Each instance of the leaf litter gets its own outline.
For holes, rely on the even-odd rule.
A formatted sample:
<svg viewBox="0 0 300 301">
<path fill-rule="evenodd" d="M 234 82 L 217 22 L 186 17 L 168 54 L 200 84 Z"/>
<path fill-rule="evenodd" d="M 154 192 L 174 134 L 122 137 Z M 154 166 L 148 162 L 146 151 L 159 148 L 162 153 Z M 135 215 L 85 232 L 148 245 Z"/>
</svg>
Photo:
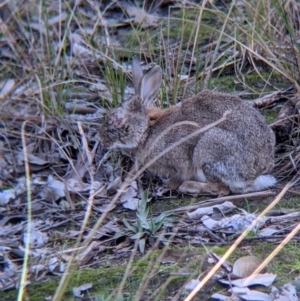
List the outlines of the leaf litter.
<svg viewBox="0 0 300 301">
<path fill-rule="evenodd" d="M 137 210 L 142 198 L 141 188 L 149 190 L 149 199 L 159 198 L 163 201 L 180 196 L 175 192 L 167 190 L 158 180 L 146 173 L 141 182 L 133 181 L 124 190 L 120 190 L 132 165 L 131 161 L 116 154 L 106 155 L 98 144 L 97 136 L 98 126 L 105 112 L 105 105 L 99 106 L 99 99 L 110 106 L 114 104 L 114 94 L 99 70 L 99 65 L 109 60 L 113 70 L 120 70 L 126 79 L 130 78 L 130 69 L 127 65 L 128 56 L 122 63 L 118 63 L 86 42 L 85 36 L 93 36 L 97 41 L 92 24 L 96 23 L 105 30 L 109 28 L 120 30 L 134 23 L 142 29 L 159 27 L 163 20 L 162 13 L 164 5 L 171 5 L 175 1 L 160 1 L 151 12 L 125 1 L 112 2 L 99 17 L 99 4 L 90 0 L 86 8 L 79 7 L 77 12 L 83 16 L 84 24 L 76 31 L 76 20 L 71 20 L 68 37 L 68 48 L 63 65 L 59 66 L 61 75 L 64 70 L 73 70 L 75 78 L 72 88 L 62 85 L 62 91 L 53 88 L 50 80 L 42 88 L 34 74 L 27 74 L 23 79 L 20 75 L 23 70 L 35 70 L 30 50 L 26 48 L 22 59 L 15 47 L 20 40 L 17 24 L 8 24 L 9 18 L 4 17 L 1 27 L 4 34 L 0 41 L 2 52 L 1 61 L 6 65 L 8 59 L 17 64 L 16 70 L 0 82 L 0 182 L 2 188 L 0 192 L 0 211 L 2 215 L 0 235 L 2 259 L 6 267 L 1 273 L 1 290 L 11 289 L 18 286 L 25 244 L 29 242 L 31 255 L 28 276 L 40 279 L 49 275 L 61 275 L 73 251 L 72 247 L 49 246 L 47 243 L 52 234 L 64 240 L 74 241 L 81 232 L 79 227 L 83 218 L 90 192 L 94 190 L 92 212 L 98 216 L 109 211 L 125 209 Z M 155 235 L 168 234 L 177 228 L 177 236 L 171 239 L 174 244 L 182 245 L 189 241 L 199 245 L 199 237 L 207 243 L 215 244 L 233 239 L 235 234 L 248 227 L 257 215 L 240 210 L 229 201 L 205 207 L 183 215 L 180 221 L 157 219 Z M 298 98 L 282 107 L 272 126 L 279 133 L 280 141 L 275 173 L 280 180 L 288 181 L 300 168 L 298 119 L 294 117 L 299 115 Z M 133 237 L 119 217 L 107 219 L 94 235 L 94 240 L 75 259 L 76 264 L 83 267 L 108 250 L 114 249 L 117 253 L 134 248 L 127 238 Z M 34 38 L 38 35 L 45 36 L 50 30 L 58 60 L 62 36 L 57 36 L 59 27 L 69 16 L 60 12 L 55 2 L 47 8 L 49 15 L 47 22 L 34 18 L 29 24 L 25 14 L 37 12 L 32 5 L 19 4 L 23 8 L 19 26 L 28 25 Z M 287 232 L 299 219 L 299 212 L 292 212 L 276 217 L 265 217 L 253 229 L 256 234 L 279 242 Z M 40 100 L 42 89 L 47 90 L 53 99 L 65 97 L 62 116 L 52 113 Z M 33 220 L 27 221 L 27 191 L 25 162 L 29 163 L 30 177 L 30 189 Z M 271 93 L 253 104 L 262 107 L 275 104 L 285 96 Z M 104 43 L 122 48 L 122 42 L 112 35 L 107 35 Z M 74 296 L 81 297 L 81 292 L 90 288 L 90 283 L 73 289 Z M 152 229 L 147 215 L 142 220 L 145 233 Z M 140 250 L 152 245 L 150 236 L 145 235 Z M 5 12 L 10 16 L 13 10 L 9 3 L 4 3 Z M 124 99 L 134 93 L 130 86 L 126 86 Z M 61 225 L 65 227 L 75 222 L 76 230 L 62 230 Z M 121 191 L 117 204 L 111 204 L 114 195 Z M 118 245 L 111 244 L 114 237 L 124 238 Z M 182 82 L 190 78 L 185 70 L 180 76 Z M 87 226 L 81 239 L 87 238 L 91 230 Z M 32 47 L 39 49 L 39 39 L 35 38 Z M 235 292 L 241 296 L 249 295 L 249 291 Z M 187 56 L 186 64 L 195 63 Z M 143 69 L 151 68 L 145 60 Z M 283 294 L 276 290 L 274 295 Z M 234 53 L 234 59 L 240 54 Z M 25 231 L 30 226 L 30 232 Z"/>
</svg>

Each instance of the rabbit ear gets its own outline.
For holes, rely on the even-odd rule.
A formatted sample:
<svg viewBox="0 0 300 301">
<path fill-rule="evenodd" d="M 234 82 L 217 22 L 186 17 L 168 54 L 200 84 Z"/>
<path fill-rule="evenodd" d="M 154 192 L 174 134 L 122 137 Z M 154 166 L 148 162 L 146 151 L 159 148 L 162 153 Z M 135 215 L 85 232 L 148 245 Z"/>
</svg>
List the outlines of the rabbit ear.
<svg viewBox="0 0 300 301">
<path fill-rule="evenodd" d="M 150 103 L 150 102 L 156 95 L 157 94 L 161 84 L 162 80 L 162 71 L 160 67 L 159 66 L 155 66 L 147 72 L 143 77 L 140 83 L 140 95 L 143 105 L 147 108 L 149 107 Z"/>
<path fill-rule="evenodd" d="M 131 62 L 132 67 L 133 81 L 135 93 L 137 96 L 139 93 L 139 85 L 141 80 L 143 76 L 143 72 L 141 66 L 139 58 L 136 56 L 135 55 L 132 59 L 132 64 Z"/>
</svg>

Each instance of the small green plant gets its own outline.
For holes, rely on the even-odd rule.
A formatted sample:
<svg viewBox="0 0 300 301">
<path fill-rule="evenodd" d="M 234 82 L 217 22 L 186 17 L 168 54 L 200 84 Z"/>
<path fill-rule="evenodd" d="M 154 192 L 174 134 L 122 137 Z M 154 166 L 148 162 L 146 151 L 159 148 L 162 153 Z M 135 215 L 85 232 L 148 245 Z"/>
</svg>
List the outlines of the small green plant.
<svg viewBox="0 0 300 301">
<path fill-rule="evenodd" d="M 164 238 L 163 234 L 157 233 L 170 214 L 170 212 L 163 212 L 158 216 L 154 218 L 150 217 L 149 219 L 148 217 L 151 207 L 147 206 L 148 198 L 148 192 L 146 189 L 142 194 L 142 196 L 137 208 L 136 217 L 138 218 L 134 224 L 130 224 L 126 219 L 122 219 L 124 224 L 131 234 L 130 238 L 134 240 L 139 240 L 138 245 L 139 243 L 139 251 L 144 254 L 146 241 L 148 237 L 154 237 L 158 239 L 163 242 Z"/>
</svg>

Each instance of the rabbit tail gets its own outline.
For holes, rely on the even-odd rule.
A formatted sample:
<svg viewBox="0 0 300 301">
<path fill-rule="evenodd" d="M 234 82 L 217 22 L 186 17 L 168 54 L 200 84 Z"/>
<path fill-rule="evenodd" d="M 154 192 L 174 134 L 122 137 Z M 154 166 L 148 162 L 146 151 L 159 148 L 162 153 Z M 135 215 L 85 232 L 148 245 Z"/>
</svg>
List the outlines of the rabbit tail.
<svg viewBox="0 0 300 301">
<path fill-rule="evenodd" d="M 226 181 L 228 185 L 230 190 L 234 193 L 244 193 L 257 191 L 261 191 L 269 188 L 276 184 L 276 178 L 271 175 L 260 175 L 254 179 L 254 181 L 241 182 L 231 181 Z"/>
</svg>

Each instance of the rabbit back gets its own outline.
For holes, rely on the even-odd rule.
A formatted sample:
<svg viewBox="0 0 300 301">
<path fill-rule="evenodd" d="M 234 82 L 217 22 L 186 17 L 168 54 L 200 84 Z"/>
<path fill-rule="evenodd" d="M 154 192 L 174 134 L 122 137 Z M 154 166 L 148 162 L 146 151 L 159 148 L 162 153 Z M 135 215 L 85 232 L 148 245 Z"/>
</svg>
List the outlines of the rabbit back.
<svg viewBox="0 0 300 301">
<path fill-rule="evenodd" d="M 171 150 L 156 161 L 149 169 L 156 174 L 169 180 L 174 188 L 184 181 L 192 180 L 203 182 L 220 182 L 229 187 L 232 192 L 245 192 L 263 189 L 274 184 L 275 180 L 272 176 L 260 177 L 268 174 L 272 170 L 274 163 L 274 155 L 275 135 L 266 123 L 262 115 L 255 109 L 236 96 L 208 91 L 203 91 L 197 95 L 182 102 L 181 106 L 168 108 L 163 115 L 147 130 L 145 142 L 141 146 L 138 153 L 143 155 L 143 159 L 150 160 L 157 156 L 173 143 L 187 136 L 196 130 L 195 126 L 191 125 L 174 126 L 174 124 L 186 121 L 196 122 L 200 128 L 206 126 L 222 117 L 225 111 L 232 110 L 227 120 L 201 134 L 188 140 Z M 163 138 L 157 141 L 157 137 L 165 131 Z"/>
</svg>

